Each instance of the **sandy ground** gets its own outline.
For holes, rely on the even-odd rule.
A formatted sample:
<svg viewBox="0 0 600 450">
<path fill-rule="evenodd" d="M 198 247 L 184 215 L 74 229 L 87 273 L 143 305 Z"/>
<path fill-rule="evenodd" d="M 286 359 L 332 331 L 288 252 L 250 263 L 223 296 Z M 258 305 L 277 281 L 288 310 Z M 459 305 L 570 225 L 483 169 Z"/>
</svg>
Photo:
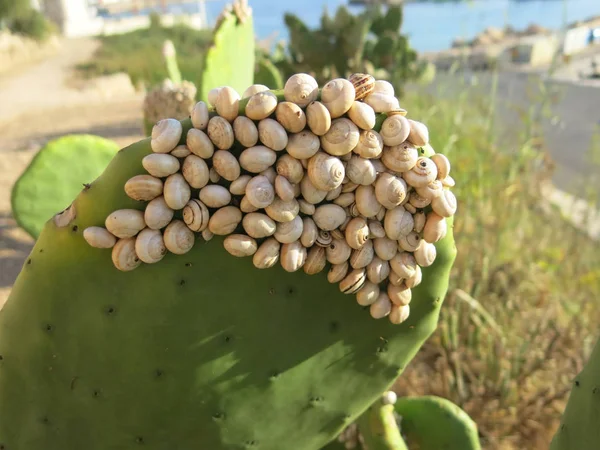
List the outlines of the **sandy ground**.
<svg viewBox="0 0 600 450">
<path fill-rule="evenodd" d="M 64 41 L 62 51 L 54 57 L 0 77 L 0 306 L 6 301 L 12 285 L 32 247 L 33 240 L 17 226 L 10 212 L 10 193 L 12 186 L 41 145 L 53 138 L 67 134 L 88 133 L 114 139 L 122 148 L 142 138 L 141 95 L 123 87 L 121 83 L 82 83 L 74 82 L 73 68 L 77 63 L 87 60 L 97 47 L 97 42 L 90 39 Z"/>
</svg>

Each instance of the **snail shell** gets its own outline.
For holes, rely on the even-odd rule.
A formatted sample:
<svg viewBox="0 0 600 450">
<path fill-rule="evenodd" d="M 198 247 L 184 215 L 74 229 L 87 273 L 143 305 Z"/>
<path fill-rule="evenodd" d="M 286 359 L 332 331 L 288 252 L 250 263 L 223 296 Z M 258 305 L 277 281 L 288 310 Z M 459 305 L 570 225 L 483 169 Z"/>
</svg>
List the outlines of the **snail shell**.
<svg viewBox="0 0 600 450">
<path fill-rule="evenodd" d="M 257 243 L 254 239 L 248 236 L 241 234 L 233 234 L 226 237 L 223 242 L 224 247 L 228 253 L 234 256 L 239 257 L 244 257 L 251 256 L 255 254 L 258 248 Z"/>
<path fill-rule="evenodd" d="M 218 115 L 226 119 L 227 121 L 232 122 L 238 115 L 240 96 L 234 89 L 228 86 L 224 86 L 219 90 L 215 104 L 215 108 Z"/>
<path fill-rule="evenodd" d="M 366 271 L 363 269 L 353 269 L 339 284 L 339 288 L 342 293 L 347 294 L 354 294 L 360 290 L 364 285 L 366 281 Z"/>
<path fill-rule="evenodd" d="M 374 252 L 373 240 L 368 240 L 361 248 L 357 250 L 353 250 L 350 257 L 350 264 L 352 268 L 357 269 L 362 268 L 366 268 L 373 259 L 375 255 Z"/>
<path fill-rule="evenodd" d="M 219 182 L 221 178 L 220 176 L 213 167 L 209 170 L 209 179 L 212 183 L 216 183 L 215 184 Z"/>
<path fill-rule="evenodd" d="M 298 215 L 299 211 L 299 205 L 295 198 L 289 202 L 285 202 L 276 196 L 272 204 L 264 209 L 269 217 L 278 222 L 282 222 L 282 223 L 291 221 Z"/>
<path fill-rule="evenodd" d="M 361 215 L 367 218 L 375 217 L 380 210 L 381 206 L 377 199 L 375 192 L 375 188 L 371 185 L 367 186 L 361 185 L 356 189 L 355 193 L 356 207 Z"/>
<path fill-rule="evenodd" d="M 323 152 L 319 152 L 310 158 L 308 165 L 308 176 L 313 185 L 318 189 L 324 191 L 332 191 L 342 184 L 345 174 L 344 166 L 339 159 Z"/>
<path fill-rule="evenodd" d="M 398 250 L 398 245 L 397 241 L 385 237 L 374 239 L 374 249 L 377 256 L 383 260 L 389 261 L 395 256 Z"/>
<path fill-rule="evenodd" d="M 417 266 L 416 261 L 414 257 L 411 253 L 405 252 L 399 252 L 389 262 L 392 270 L 400 277 L 404 279 L 408 279 L 413 275 L 415 271 Z"/>
<path fill-rule="evenodd" d="M 388 316 L 392 311 L 392 303 L 389 298 L 385 292 L 380 292 L 375 303 L 372 304 L 369 310 L 370 315 L 374 319 L 382 319 Z"/>
<path fill-rule="evenodd" d="M 278 104 L 275 112 L 277 121 L 290 133 L 298 133 L 306 127 L 307 120 L 304 111 L 295 103 L 285 101 Z"/>
<path fill-rule="evenodd" d="M 273 119 L 265 118 L 259 122 L 258 126 L 259 138 L 260 142 L 270 149 L 277 151 L 283 150 L 288 145 L 288 136 L 286 130 L 280 123 Z"/>
<path fill-rule="evenodd" d="M 219 116 L 214 116 L 209 121 L 207 132 L 209 138 L 218 149 L 227 150 L 233 146 L 235 137 L 234 136 L 234 132 L 232 126 L 227 119 Z"/>
<path fill-rule="evenodd" d="M 419 211 L 413 215 L 414 225 L 414 229 L 417 233 L 421 233 L 423 231 L 426 221 L 426 216 L 424 212 L 423 211 Z"/>
<path fill-rule="evenodd" d="M 340 206 L 333 204 L 327 204 L 317 207 L 312 217 L 318 227 L 325 231 L 332 231 L 339 227 L 346 220 L 346 211 Z"/>
<path fill-rule="evenodd" d="M 388 209 L 392 209 L 401 204 L 407 195 L 407 186 L 404 180 L 388 173 L 382 173 L 378 178 L 375 187 L 375 191 L 376 197 L 379 203 Z"/>
<path fill-rule="evenodd" d="M 435 245 L 427 242 L 423 240 L 421 240 L 418 248 L 414 252 L 414 256 L 416 261 L 419 266 L 424 267 L 428 267 L 432 265 L 435 261 L 437 253 Z"/>
<path fill-rule="evenodd" d="M 256 145 L 258 141 L 258 128 L 252 120 L 245 116 L 238 116 L 233 123 L 233 127 L 235 138 L 242 146 L 248 148 Z"/>
<path fill-rule="evenodd" d="M 418 154 L 418 150 L 410 144 L 406 142 L 400 145 L 391 147 L 384 147 L 381 160 L 386 167 L 392 171 L 400 173 L 407 172 L 414 168 L 419 157 Z"/>
<path fill-rule="evenodd" d="M 275 190 L 276 194 L 284 201 L 290 201 L 295 198 L 295 192 L 294 188 L 286 178 L 280 175 L 275 178 L 275 184 L 274 182 Z"/>
<path fill-rule="evenodd" d="M 238 179 L 234 180 L 230 185 L 229 190 L 232 195 L 245 195 L 246 188 L 248 183 L 253 177 L 249 175 L 241 175 Z"/>
<path fill-rule="evenodd" d="M 381 259 L 376 255 L 371 262 L 367 267 L 367 275 L 369 280 L 373 283 L 378 284 L 382 282 L 387 279 L 390 273 L 390 266 L 389 262 Z"/>
<path fill-rule="evenodd" d="M 355 100 L 361 100 L 373 91 L 375 86 L 375 79 L 372 75 L 360 73 L 354 73 L 347 79 L 352 83 L 355 90 Z"/>
<path fill-rule="evenodd" d="M 172 253 L 180 255 L 184 254 L 190 251 L 194 244 L 195 238 L 194 234 L 182 220 L 173 220 L 165 229 L 163 237 L 166 248 Z"/>
<path fill-rule="evenodd" d="M 277 240 L 283 244 L 288 244 L 293 242 L 299 240 L 302 234 L 303 230 L 303 222 L 302 218 L 298 215 L 292 220 L 288 222 L 281 223 L 277 223 L 275 232 L 274 236 Z"/>
<path fill-rule="evenodd" d="M 182 168 L 182 174 L 185 180 L 192 188 L 200 189 L 208 184 L 209 180 L 210 171 L 205 161 L 201 158 L 195 155 L 190 155 L 185 158 Z"/>
<path fill-rule="evenodd" d="M 424 187 L 436 179 L 437 175 L 437 168 L 431 159 L 424 157 L 419 157 L 416 162 L 415 166 L 409 171 L 403 173 L 403 177 L 408 184 L 414 187 Z"/>
<path fill-rule="evenodd" d="M 149 228 L 146 228 L 137 235 L 135 243 L 135 252 L 141 261 L 149 264 L 158 262 L 163 259 L 167 252 L 167 249 L 164 242 L 162 234 L 159 230 L 153 230 Z"/>
<path fill-rule="evenodd" d="M 266 214 L 253 212 L 245 215 L 242 221 L 242 226 L 248 235 L 256 239 L 272 236 L 276 230 L 276 223 L 269 217 Z"/>
<path fill-rule="evenodd" d="M 390 284 L 391 284 L 395 286 L 400 286 L 404 284 L 405 280 L 405 278 L 397 274 L 393 271 L 392 270 L 388 278 L 389 285 Z"/>
<path fill-rule="evenodd" d="M 251 179 L 246 186 L 246 197 L 250 203 L 259 209 L 265 208 L 272 204 L 275 199 L 275 192 L 273 186 L 266 177 L 262 175 L 258 175 Z"/>
<path fill-rule="evenodd" d="M 412 191 L 410 194 L 409 199 L 409 203 L 416 208 L 417 208 L 421 209 L 426 207 L 431 203 L 431 199 L 422 196 L 416 191 Z"/>
<path fill-rule="evenodd" d="M 355 217 L 349 221 L 345 229 L 345 238 L 349 246 L 353 249 L 359 249 L 365 245 L 369 239 L 369 228 L 366 219 L 359 217 Z"/>
<path fill-rule="evenodd" d="M 443 193 L 443 186 L 440 180 L 434 180 L 425 186 L 416 188 L 416 192 L 420 197 L 425 198 L 431 201 L 432 200 L 442 195 Z"/>
<path fill-rule="evenodd" d="M 407 211 L 408 211 L 412 214 L 416 214 L 417 210 L 414 206 L 409 203 L 407 203 L 403 205 Z"/>
<path fill-rule="evenodd" d="M 442 179 L 441 180 L 442 184 L 444 187 L 451 188 L 455 186 L 455 180 L 449 175 Z"/>
<path fill-rule="evenodd" d="M 357 146 L 360 137 L 360 133 L 356 125 L 348 118 L 343 117 L 341 118 L 333 119 L 330 130 L 320 138 L 322 148 L 328 153 L 335 156 L 341 156 L 349 153 Z"/>
<path fill-rule="evenodd" d="M 341 189 L 338 197 L 333 200 L 334 203 L 342 207 L 348 207 L 352 205 L 355 201 L 355 197 L 354 193 L 351 192 L 347 193 L 341 193 Z"/>
<path fill-rule="evenodd" d="M 389 315 L 389 319 L 392 324 L 400 324 L 407 320 L 409 316 L 410 312 L 410 306 L 408 305 L 401 306 L 393 305 L 391 311 Z"/>
<path fill-rule="evenodd" d="M 169 118 L 170 119 L 163 119 L 157 122 L 154 126 L 151 133 L 151 148 L 154 153 L 169 153 L 177 146 L 181 138 L 183 130 L 181 123 L 178 120 Z"/>
<path fill-rule="evenodd" d="M 148 203 L 144 212 L 144 220 L 148 228 L 155 229 L 157 230 L 166 227 L 172 219 L 175 211 L 168 206 L 163 196 L 159 196 Z"/>
<path fill-rule="evenodd" d="M 313 246 L 308 252 L 305 263 L 303 268 L 305 273 L 309 275 L 316 274 L 320 272 L 325 268 L 327 261 L 326 262 L 325 249 L 318 246 Z"/>
<path fill-rule="evenodd" d="M 218 87 L 211 89 L 208 93 L 207 98 L 210 105 L 214 107 L 216 104 L 219 92 L 222 88 L 223 87 Z"/>
<path fill-rule="evenodd" d="M 184 178 L 180 173 L 175 173 L 167 178 L 164 184 L 164 197 L 165 201 L 170 208 L 174 210 L 178 210 L 183 209 L 191 197 L 191 191 L 190 187 Z"/>
<path fill-rule="evenodd" d="M 135 244 L 136 240 L 133 236 L 128 238 L 123 238 L 118 240 L 112 249 L 111 257 L 114 265 L 119 271 L 130 271 L 140 266 L 142 262 L 137 255 L 135 251 Z"/>
<path fill-rule="evenodd" d="M 436 166 L 438 173 L 437 179 L 442 180 L 446 179 L 449 175 L 451 167 L 450 161 L 448 159 L 444 154 L 436 153 L 430 157 Z"/>
<path fill-rule="evenodd" d="M 315 205 L 310 203 L 303 199 L 298 199 L 299 208 L 301 213 L 308 215 L 313 215 L 316 209 Z"/>
<path fill-rule="evenodd" d="M 242 220 L 242 212 L 236 206 L 226 206 L 219 209 L 215 212 L 213 214 L 209 221 L 208 229 L 215 235 L 228 235 L 234 232 L 234 231 Z"/>
<path fill-rule="evenodd" d="M 201 232 L 201 235 L 203 239 L 207 242 L 211 240 L 214 236 L 214 234 L 207 228 Z"/>
<path fill-rule="evenodd" d="M 188 149 L 194 154 L 204 159 L 208 159 L 211 158 L 214 152 L 214 145 L 208 135 L 203 131 L 195 128 L 191 128 L 188 132 L 186 136 L 186 144 Z"/>
<path fill-rule="evenodd" d="M 240 166 L 235 156 L 231 152 L 224 150 L 219 150 L 214 153 L 213 158 L 213 167 L 221 177 L 229 181 L 233 181 L 237 179 L 240 175 Z"/>
<path fill-rule="evenodd" d="M 252 96 L 260 92 L 268 91 L 270 87 L 260 84 L 254 84 L 252 85 L 246 89 L 242 95 L 242 99 L 251 97 Z"/>
<path fill-rule="evenodd" d="M 134 236 L 146 227 L 144 219 L 144 213 L 141 211 L 133 209 L 120 209 L 109 214 L 105 221 L 105 228 L 114 236 L 121 239 L 125 239 Z"/>
<path fill-rule="evenodd" d="M 331 126 L 332 119 L 328 109 L 327 109 L 323 103 L 315 101 L 308 105 L 306 110 L 307 124 L 311 131 L 317 136 L 323 136 L 328 132 Z"/>
<path fill-rule="evenodd" d="M 370 160 L 361 157 L 354 154 L 346 166 L 346 174 L 351 182 L 361 185 L 369 185 L 375 182 L 377 174 L 375 168 Z"/>
<path fill-rule="evenodd" d="M 373 92 L 366 97 L 365 97 L 363 101 L 373 108 L 376 113 L 386 113 L 395 110 L 400 109 L 399 102 L 397 98 L 391 95 L 386 94 L 379 92 Z"/>
<path fill-rule="evenodd" d="M 337 78 L 326 83 L 323 87 L 321 93 L 321 101 L 329 111 L 332 119 L 340 117 L 348 111 L 354 102 L 355 98 L 355 89 L 353 85 L 349 80 L 341 78 Z"/>
<path fill-rule="evenodd" d="M 331 235 L 333 239 L 338 239 L 343 240 L 345 237 L 344 233 L 338 228 L 338 229 L 333 230 L 331 231 Z"/>
<path fill-rule="evenodd" d="M 382 238 L 386 236 L 385 230 L 383 224 L 378 220 L 372 220 L 372 219 L 368 221 L 369 233 L 369 238 L 373 239 Z"/>
<path fill-rule="evenodd" d="M 256 211 L 260 208 L 255 207 L 248 199 L 246 195 L 241 199 L 240 204 L 240 208 L 243 213 L 251 213 Z"/>
<path fill-rule="evenodd" d="M 386 146 L 394 146 L 402 144 L 408 138 L 410 131 L 410 124 L 406 117 L 399 115 L 393 115 L 385 119 L 382 124 L 380 133 Z"/>
<path fill-rule="evenodd" d="M 256 252 L 253 257 L 253 264 L 256 268 L 261 269 L 267 269 L 273 267 L 279 260 L 280 249 L 281 245 L 278 241 L 273 238 L 268 238 L 259 246 Z"/>
<path fill-rule="evenodd" d="M 275 163 L 277 157 L 274 151 L 264 146 L 256 146 L 245 149 L 240 155 L 239 162 L 242 168 L 247 171 L 253 173 L 259 173 L 267 169 Z"/>
<path fill-rule="evenodd" d="M 301 194 L 305 201 L 313 204 L 317 204 L 323 201 L 326 197 L 328 192 L 327 191 L 318 189 L 312 182 L 308 173 L 300 182 Z"/>
<path fill-rule="evenodd" d="M 304 266 L 307 258 L 307 251 L 298 240 L 294 242 L 282 245 L 280 255 L 280 263 L 283 269 L 288 272 L 295 272 Z"/>
<path fill-rule="evenodd" d="M 328 272 L 327 277 L 328 281 L 333 284 L 341 282 L 346 276 L 348 272 L 349 266 L 348 262 L 344 262 L 340 264 L 335 264 L 331 266 Z"/>
<path fill-rule="evenodd" d="M 284 86 L 284 96 L 286 101 L 294 103 L 303 108 L 315 101 L 319 93 L 319 89 L 318 84 L 315 78 L 305 73 L 299 73 L 291 76 L 286 82 Z"/>
<path fill-rule="evenodd" d="M 434 212 L 443 217 L 450 217 L 454 215 L 457 209 L 457 201 L 455 195 L 449 190 L 444 189 L 440 195 L 432 200 L 431 206 Z"/>
<path fill-rule="evenodd" d="M 418 233 L 412 231 L 405 236 L 401 236 L 398 242 L 400 248 L 408 252 L 414 252 L 418 248 L 420 244 L 421 238 Z"/>
<path fill-rule="evenodd" d="M 387 172 L 391 173 L 395 175 L 396 173 L 392 171 L 385 166 L 381 160 L 381 158 L 377 159 L 371 159 L 371 162 L 375 168 L 375 169 L 378 174 L 380 173 Z"/>
<path fill-rule="evenodd" d="M 199 198 L 207 207 L 212 208 L 219 208 L 228 205 L 231 201 L 231 195 L 229 191 L 225 187 L 218 185 L 208 185 L 200 190 L 199 194 Z"/>
<path fill-rule="evenodd" d="M 125 184 L 124 189 L 126 194 L 132 199 L 140 201 L 149 201 L 161 195 L 163 191 L 163 182 L 158 178 L 148 175 L 138 175 L 129 179 Z"/>
<path fill-rule="evenodd" d="M 320 141 L 319 137 L 310 131 L 305 130 L 299 133 L 293 134 L 288 137 L 288 143 L 286 149 L 287 153 L 298 160 L 304 160 L 310 158 L 318 152 L 320 147 Z"/>
<path fill-rule="evenodd" d="M 429 142 L 429 133 L 427 127 L 423 123 L 413 120 L 408 119 L 410 127 L 410 131 L 409 135 L 407 139 L 415 146 L 420 147 L 427 145 Z"/>
<path fill-rule="evenodd" d="M 395 305 L 401 306 L 408 305 L 412 298 L 412 293 L 411 289 L 407 287 L 405 283 L 402 283 L 398 285 L 394 285 L 390 283 L 387 288 L 387 292 L 390 299 Z"/>
<path fill-rule="evenodd" d="M 292 184 L 296 184 L 300 182 L 304 176 L 304 169 L 300 161 L 292 156 L 288 154 L 283 154 L 277 161 L 276 166 L 276 170 L 277 174 L 284 177 Z"/>
<path fill-rule="evenodd" d="M 362 157 L 368 159 L 377 158 L 381 156 L 383 149 L 383 140 L 380 134 L 372 129 L 368 131 L 364 130 L 360 134 L 358 143 L 353 152 Z"/>
<path fill-rule="evenodd" d="M 83 233 L 83 237 L 90 246 L 97 248 L 105 249 L 114 247 L 118 239 L 105 228 L 96 226 L 92 226 L 85 229 Z"/>
<path fill-rule="evenodd" d="M 245 114 L 249 119 L 259 121 L 268 117 L 275 111 L 278 102 L 277 97 L 274 93 L 267 91 L 263 91 L 255 94 L 249 98 L 245 108 Z"/>
<path fill-rule="evenodd" d="M 326 256 L 329 263 L 334 264 L 341 264 L 349 260 L 352 253 L 352 249 L 344 239 L 333 239 L 326 248 Z"/>
<path fill-rule="evenodd" d="M 183 221 L 192 231 L 201 232 L 207 228 L 210 216 L 207 206 L 197 199 L 191 199 L 183 210 Z"/>
<path fill-rule="evenodd" d="M 209 115 L 208 106 L 204 101 L 200 101 L 195 104 L 191 113 L 191 121 L 194 128 L 202 130 L 206 129 L 209 119 Z"/>
<path fill-rule="evenodd" d="M 380 289 L 378 285 L 367 280 L 363 286 L 356 294 L 357 303 L 362 306 L 369 306 L 373 304 L 377 299 L 380 293 Z"/>
<path fill-rule="evenodd" d="M 187 145 L 178 145 L 170 154 L 175 157 L 178 158 L 184 158 L 191 154 L 191 152 L 188 148 Z"/>
<path fill-rule="evenodd" d="M 421 267 L 417 265 L 415 269 L 415 271 L 413 275 L 405 280 L 405 282 L 406 286 L 412 289 L 413 288 L 419 285 L 422 281 L 422 272 Z"/>
<path fill-rule="evenodd" d="M 178 159 L 170 154 L 153 153 L 146 156 L 142 159 L 142 164 L 145 170 L 151 175 L 159 178 L 166 177 L 178 171 L 180 167 L 180 163 Z"/>
<path fill-rule="evenodd" d="M 315 243 L 319 246 L 326 247 L 328 246 L 333 242 L 333 238 L 331 234 L 327 231 L 320 230 L 319 229 L 317 238 Z"/>
<path fill-rule="evenodd" d="M 314 221 L 310 217 L 306 217 L 302 219 L 303 224 L 302 231 L 300 238 L 300 241 L 303 246 L 308 248 L 313 246 L 317 240 L 318 234 L 318 229 Z"/>
<path fill-rule="evenodd" d="M 377 80 L 374 82 L 374 86 L 372 92 L 373 93 L 380 93 L 385 94 L 390 96 L 394 96 L 395 94 L 394 88 L 392 84 L 389 82 L 385 80 Z"/>
<path fill-rule="evenodd" d="M 387 211 L 384 220 L 384 226 L 388 239 L 397 240 L 404 236 L 408 235 L 414 229 L 414 220 L 410 212 L 409 212 L 401 205 Z"/>
<path fill-rule="evenodd" d="M 357 126 L 363 130 L 371 130 L 375 126 L 376 122 L 376 116 L 375 112 L 372 107 L 367 104 L 363 102 L 355 101 L 350 108 L 348 112 L 348 116 Z"/>
<path fill-rule="evenodd" d="M 426 242 L 433 243 L 437 242 L 445 236 L 447 232 L 447 224 L 445 218 L 432 211 L 427 216 L 425 224 L 423 231 L 423 238 Z"/>
<path fill-rule="evenodd" d="M 269 181 L 272 185 L 274 185 L 277 174 L 273 167 L 269 167 L 262 172 L 261 171 L 259 175 L 265 176 Z"/>
</svg>

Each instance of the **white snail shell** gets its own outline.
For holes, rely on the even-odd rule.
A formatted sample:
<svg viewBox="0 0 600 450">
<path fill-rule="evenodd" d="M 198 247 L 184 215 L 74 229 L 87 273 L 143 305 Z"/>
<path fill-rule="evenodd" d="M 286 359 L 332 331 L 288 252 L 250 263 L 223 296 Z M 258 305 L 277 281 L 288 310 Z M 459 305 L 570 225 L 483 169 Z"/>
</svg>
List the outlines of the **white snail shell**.
<svg viewBox="0 0 600 450">
<path fill-rule="evenodd" d="M 231 152 L 224 150 L 219 150 L 214 153 L 213 158 L 213 167 L 220 176 L 226 180 L 231 181 L 236 180 L 240 175 L 241 168 L 235 156 Z"/>
<path fill-rule="evenodd" d="M 158 121 L 154 126 L 151 133 L 151 148 L 154 153 L 169 153 L 177 146 L 181 138 L 183 130 L 181 123 L 177 120 L 169 118 Z"/>
<path fill-rule="evenodd" d="M 182 174 L 185 180 L 192 188 L 200 189 L 208 184 L 209 180 L 210 171 L 206 162 L 201 158 L 194 154 L 186 157 L 183 163 L 182 170 Z"/>
<path fill-rule="evenodd" d="M 197 199 L 191 199 L 183 210 L 183 219 L 185 223 L 192 231 L 201 232 L 207 228 L 210 216 L 207 206 Z"/>
<path fill-rule="evenodd" d="M 245 116 L 238 116 L 233 123 L 233 128 L 235 137 L 240 143 L 243 147 L 247 148 L 255 146 L 258 142 L 258 128 L 252 120 Z"/>
<path fill-rule="evenodd" d="M 252 238 L 248 236 L 241 234 L 231 234 L 224 239 L 223 244 L 227 252 L 234 256 L 239 257 L 244 257 L 251 256 L 255 254 L 258 248 L 257 242 Z"/>
<path fill-rule="evenodd" d="M 277 240 L 273 238 L 268 238 L 259 246 L 253 257 L 253 264 L 256 268 L 261 269 L 265 269 L 273 267 L 279 261 L 280 251 L 281 244 Z"/>
<path fill-rule="evenodd" d="M 137 235 L 135 245 L 135 251 L 141 261 L 149 264 L 158 262 L 163 259 L 167 252 L 167 249 L 164 242 L 162 234 L 159 230 L 153 230 L 149 228 L 146 228 Z"/>
<path fill-rule="evenodd" d="M 246 187 L 246 197 L 250 203 L 259 209 L 265 208 L 272 204 L 275 199 L 275 191 L 272 185 L 266 176 L 259 175 L 252 178 L 248 183 Z"/>
<path fill-rule="evenodd" d="M 303 108 L 316 99 L 319 93 L 319 87 L 315 78 L 305 73 L 299 73 L 291 76 L 286 82 L 284 86 L 284 96 L 286 101 L 292 102 Z"/>
<path fill-rule="evenodd" d="M 126 194 L 131 198 L 138 201 L 149 201 L 161 195 L 163 191 L 163 181 L 160 179 L 150 175 L 138 175 L 129 179 L 125 184 L 124 189 Z"/>
<path fill-rule="evenodd" d="M 307 172 L 311 182 L 317 189 L 325 191 L 332 191 L 342 184 L 345 174 L 345 170 L 341 161 L 335 157 L 323 152 L 319 152 L 309 159 Z"/>
<path fill-rule="evenodd" d="M 142 159 L 142 164 L 145 170 L 152 176 L 160 178 L 170 175 L 178 171 L 180 167 L 180 163 L 178 159 L 170 154 L 153 153 L 146 156 Z"/>
<path fill-rule="evenodd" d="M 208 135 L 203 131 L 195 128 L 191 128 L 188 132 L 186 136 L 186 144 L 188 149 L 194 154 L 201 158 L 206 159 L 211 158 L 214 152 L 214 145 Z"/>
<path fill-rule="evenodd" d="M 309 129 L 317 136 L 323 136 L 328 132 L 331 126 L 332 119 L 328 109 L 327 109 L 323 103 L 316 101 L 309 104 L 306 110 L 307 122 Z"/>
<path fill-rule="evenodd" d="M 329 111 L 332 118 L 333 119 L 340 117 L 348 111 L 354 102 L 355 98 L 355 89 L 353 84 L 349 80 L 342 78 L 336 78 L 326 83 L 323 87 L 321 93 L 321 101 Z"/>
<path fill-rule="evenodd" d="M 184 178 L 180 173 L 176 173 L 169 176 L 164 183 L 164 197 L 165 201 L 170 208 L 174 210 L 178 210 L 182 209 L 190 199 L 191 195 L 191 191 L 190 187 Z"/>
<path fill-rule="evenodd" d="M 113 247 L 112 246 L 111 258 L 114 265 L 118 270 L 125 271 L 130 271 L 140 266 L 142 262 L 137 255 L 135 251 L 135 244 L 136 240 L 133 236 L 132 237 L 119 239 Z"/>
<path fill-rule="evenodd" d="M 248 235 L 256 239 L 272 236 L 275 233 L 277 225 L 270 217 L 262 213 L 253 212 L 244 215 L 242 222 L 242 226 Z"/>
<path fill-rule="evenodd" d="M 225 206 L 214 212 L 209 221 L 208 229 L 215 235 L 229 235 L 234 231 L 242 220 L 242 212 L 236 206 Z"/>
<path fill-rule="evenodd" d="M 341 156 L 350 153 L 357 145 L 359 141 L 360 135 L 358 128 L 350 119 L 344 117 L 333 119 L 330 130 L 321 137 L 321 147 L 328 153 L 335 156 Z"/>
<path fill-rule="evenodd" d="M 213 143 L 218 149 L 227 150 L 233 146 L 235 137 L 234 136 L 234 132 L 232 126 L 228 120 L 220 116 L 214 116 L 209 121 L 207 131 L 208 136 Z"/>
<path fill-rule="evenodd" d="M 307 255 L 307 249 L 301 245 L 300 241 L 294 241 L 294 242 L 282 245 L 280 255 L 280 263 L 283 269 L 288 272 L 295 272 L 302 268 L 306 261 Z"/>
<path fill-rule="evenodd" d="M 209 120 L 209 116 L 208 105 L 202 101 L 198 101 L 195 105 L 192 111 L 191 116 L 191 121 L 194 128 L 202 130 L 206 129 Z"/>
<path fill-rule="evenodd" d="M 194 234 L 182 220 L 173 220 L 165 229 L 163 237 L 166 248 L 172 253 L 180 255 L 189 252 L 192 248 L 194 244 L 195 238 Z"/>
<path fill-rule="evenodd" d="M 133 209 L 120 209 L 109 214 L 105 221 L 105 229 L 117 238 L 124 239 L 135 236 L 140 231 L 146 227 L 144 219 L 144 213 L 141 211 Z"/>
<path fill-rule="evenodd" d="M 148 203 L 144 212 L 144 220 L 147 226 L 152 229 L 161 229 L 167 226 L 173 218 L 174 210 L 167 205 L 163 196 L 159 196 Z"/>
<path fill-rule="evenodd" d="M 89 245 L 96 248 L 101 248 L 103 249 L 112 248 L 116 243 L 118 239 L 105 228 L 96 226 L 92 226 L 85 229 L 83 233 L 83 237 Z"/>
</svg>

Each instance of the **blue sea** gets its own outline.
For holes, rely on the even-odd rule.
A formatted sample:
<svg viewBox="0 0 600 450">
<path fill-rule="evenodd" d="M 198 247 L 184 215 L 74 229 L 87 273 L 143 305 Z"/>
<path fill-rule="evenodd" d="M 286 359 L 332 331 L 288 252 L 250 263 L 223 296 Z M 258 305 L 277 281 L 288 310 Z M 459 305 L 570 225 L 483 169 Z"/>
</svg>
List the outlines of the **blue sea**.
<svg viewBox="0 0 600 450">
<path fill-rule="evenodd" d="M 437 51 L 449 48 L 456 37 L 470 39 L 486 28 L 491 26 L 500 28 L 509 25 L 518 30 L 523 29 L 533 23 L 549 28 L 558 29 L 571 22 L 600 15 L 600 0 L 468 0 L 462 1 L 407 3 L 404 7 L 404 20 L 402 32 L 408 35 L 413 48 L 421 52 Z M 253 10 L 256 32 L 260 40 L 275 36 L 279 39 L 286 39 L 287 35 L 283 19 L 284 14 L 288 12 L 296 14 L 310 27 L 317 27 L 325 7 L 333 15 L 338 6 L 348 4 L 346 0 L 247 0 Z M 213 0 L 205 2 L 209 23 L 212 24 L 228 1 Z M 169 8 L 174 12 L 179 11 L 194 12 L 198 10 L 197 4 L 188 4 L 178 7 L 173 5 Z M 350 10 L 359 13 L 363 7 L 351 5 Z"/>
</svg>

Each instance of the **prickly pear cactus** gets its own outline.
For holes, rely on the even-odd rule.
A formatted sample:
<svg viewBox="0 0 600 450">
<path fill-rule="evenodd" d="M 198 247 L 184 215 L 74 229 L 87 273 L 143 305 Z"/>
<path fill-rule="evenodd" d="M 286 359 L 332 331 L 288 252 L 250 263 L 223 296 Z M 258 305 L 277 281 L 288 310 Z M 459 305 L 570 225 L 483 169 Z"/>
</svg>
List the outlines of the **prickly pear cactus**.
<svg viewBox="0 0 600 450">
<path fill-rule="evenodd" d="M 600 403 L 599 399 L 600 391 L 598 384 L 600 369 L 600 339 L 596 343 L 588 362 L 575 379 L 572 388 L 561 422 L 550 446 L 550 450 L 590 450 L 597 449 L 600 441 Z"/>
<path fill-rule="evenodd" d="M 200 85 L 200 100 L 208 102 L 208 94 L 212 89 L 224 86 L 230 86 L 240 94 L 250 85 L 254 83 L 255 55 L 255 40 L 253 24 L 252 10 L 248 5 L 246 0 L 235 0 L 233 4 L 225 9 L 219 18 L 214 32 L 212 45 L 206 53 Z"/>
<path fill-rule="evenodd" d="M 90 183 L 102 173 L 119 149 L 115 142 L 98 136 L 88 135 L 69 135 L 50 141 L 42 147 L 16 182 L 12 189 L 11 196 L 12 213 L 19 225 L 34 238 L 38 237 L 46 222 L 53 216 L 67 207 L 85 184 Z"/>
<path fill-rule="evenodd" d="M 178 84 L 175 83 L 169 79 L 165 79 L 163 83 L 153 88 L 145 96 L 143 104 L 144 130 L 146 136 L 150 136 L 153 126 L 162 119 L 173 118 L 180 120 L 188 118 L 196 102 L 196 98 L 197 90 L 194 84 L 185 80 Z"/>
<path fill-rule="evenodd" d="M 78 195 L 69 208 L 47 222 L 0 315 L 0 441 L 6 450 L 110 449 L 282 449 L 314 450 L 327 444 L 367 409 L 398 377 L 436 327 L 456 253 L 452 231 L 452 218 L 456 209 L 449 161 L 429 146 L 426 125 L 408 119 L 387 85 L 364 75 L 334 80 L 320 89 L 312 77 L 300 73 L 287 80 L 283 92 L 260 91 L 241 101 L 229 88 L 217 93 L 216 110 L 199 101 L 188 121 L 163 120 L 154 127 L 151 137 L 121 150 L 100 177 Z M 377 114 L 363 99 L 369 92 L 380 92 Z"/>
</svg>

